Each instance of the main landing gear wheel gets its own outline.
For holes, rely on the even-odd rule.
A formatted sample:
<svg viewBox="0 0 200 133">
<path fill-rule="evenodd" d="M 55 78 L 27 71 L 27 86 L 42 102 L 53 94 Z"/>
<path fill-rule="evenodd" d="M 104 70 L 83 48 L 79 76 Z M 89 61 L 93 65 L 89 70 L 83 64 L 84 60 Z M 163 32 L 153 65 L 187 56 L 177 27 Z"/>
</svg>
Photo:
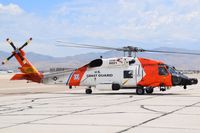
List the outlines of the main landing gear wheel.
<svg viewBox="0 0 200 133">
<path fill-rule="evenodd" d="M 85 92 L 87 94 L 92 94 L 92 89 L 86 89 Z"/>
<path fill-rule="evenodd" d="M 147 87 L 146 90 L 147 95 L 148 94 L 152 94 L 154 90 L 152 87 Z"/>
<path fill-rule="evenodd" d="M 141 95 L 143 95 L 145 91 L 144 90 L 143 88 L 137 88 L 136 90 L 136 94 Z"/>
</svg>

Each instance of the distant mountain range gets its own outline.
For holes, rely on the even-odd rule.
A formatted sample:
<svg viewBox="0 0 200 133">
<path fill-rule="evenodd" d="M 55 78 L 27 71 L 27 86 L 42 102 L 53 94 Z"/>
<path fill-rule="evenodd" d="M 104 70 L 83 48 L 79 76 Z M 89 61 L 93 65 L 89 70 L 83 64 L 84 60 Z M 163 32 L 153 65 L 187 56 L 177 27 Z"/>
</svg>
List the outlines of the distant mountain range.
<svg viewBox="0 0 200 133">
<path fill-rule="evenodd" d="M 35 66 L 37 68 L 40 70 L 48 70 L 51 68 L 58 67 L 62 67 L 67 68 L 65 67 L 75 68 L 84 65 L 84 64 L 89 62 L 94 59 L 98 58 L 103 55 L 103 58 L 117 57 L 121 57 L 123 56 L 123 52 L 111 51 L 106 51 L 108 52 L 93 53 L 81 54 L 73 56 L 61 57 L 54 57 L 35 53 L 31 52 L 27 53 L 27 57 Z M 174 66 L 178 69 L 185 70 L 200 70 L 200 56 L 188 55 L 168 54 L 148 53 L 138 53 L 137 56 L 147 58 L 153 59 L 160 60 L 166 63 Z M 0 69 L 11 69 L 15 70 L 19 67 L 15 59 L 13 57 L 6 65 L 2 66 L 0 66 Z M 161 47 L 163 48 L 158 48 L 153 50 L 161 50 L 177 52 L 188 52 L 193 53 L 195 52 L 200 53 L 200 51 L 187 50 L 183 49 L 170 48 L 166 47 Z M 10 55 L 11 54 L 3 51 L 0 51 L 0 60 L 2 60 Z"/>
</svg>

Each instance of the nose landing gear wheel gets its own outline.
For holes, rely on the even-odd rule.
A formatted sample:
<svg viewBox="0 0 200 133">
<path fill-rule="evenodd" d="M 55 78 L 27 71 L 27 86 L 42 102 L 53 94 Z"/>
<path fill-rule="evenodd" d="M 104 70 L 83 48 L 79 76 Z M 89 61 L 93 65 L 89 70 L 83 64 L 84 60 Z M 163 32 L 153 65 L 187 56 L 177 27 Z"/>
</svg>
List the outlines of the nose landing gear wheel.
<svg viewBox="0 0 200 133">
<path fill-rule="evenodd" d="M 145 94 L 144 93 L 144 89 L 142 88 L 137 88 L 136 90 L 136 94 L 141 95 Z"/>
<path fill-rule="evenodd" d="M 87 94 L 92 94 L 92 89 L 86 89 L 85 92 Z"/>
</svg>

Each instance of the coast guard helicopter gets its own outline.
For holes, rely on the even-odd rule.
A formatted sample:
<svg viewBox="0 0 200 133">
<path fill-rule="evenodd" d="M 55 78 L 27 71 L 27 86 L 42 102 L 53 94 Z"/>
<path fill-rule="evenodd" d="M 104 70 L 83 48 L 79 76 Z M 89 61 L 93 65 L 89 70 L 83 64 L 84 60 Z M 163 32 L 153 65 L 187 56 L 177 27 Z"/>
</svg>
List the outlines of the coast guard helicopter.
<svg viewBox="0 0 200 133">
<path fill-rule="evenodd" d="M 185 90 L 188 85 L 193 85 L 198 83 L 198 80 L 195 78 L 189 78 L 178 71 L 172 66 L 168 65 L 161 61 L 160 61 L 132 56 L 133 52 L 135 54 L 139 52 L 149 52 L 162 53 L 179 54 L 183 54 L 200 55 L 200 53 L 173 52 L 169 51 L 146 50 L 141 48 L 129 46 L 119 48 L 82 44 L 71 43 L 67 45 L 67 42 L 57 41 L 60 43 L 66 43 L 57 45 L 59 46 L 66 47 L 91 48 L 95 49 L 112 50 L 121 51 L 125 53 L 129 53 L 127 57 L 122 57 L 103 59 L 102 58 L 96 59 L 76 69 L 71 70 L 57 73 L 47 74 L 39 72 L 27 59 L 25 53 L 22 49 L 28 45 L 32 38 L 30 38 L 25 44 L 18 48 L 14 44 L 10 39 L 7 39 L 7 42 L 11 45 L 14 50 L 10 56 L 1 63 L 4 64 L 8 61 L 14 56 L 20 64 L 19 70 L 22 72 L 14 75 L 10 80 L 26 80 L 39 83 L 48 84 L 61 84 L 69 86 L 70 89 L 77 86 L 86 86 L 85 93 L 88 94 L 92 94 L 92 89 L 99 85 L 110 85 L 110 90 L 116 91 L 122 89 L 136 89 L 136 93 L 139 95 L 148 94 L 154 93 L 153 92 L 156 87 L 160 88 L 160 91 L 164 91 L 168 88 L 175 86 L 183 86 Z"/>
</svg>

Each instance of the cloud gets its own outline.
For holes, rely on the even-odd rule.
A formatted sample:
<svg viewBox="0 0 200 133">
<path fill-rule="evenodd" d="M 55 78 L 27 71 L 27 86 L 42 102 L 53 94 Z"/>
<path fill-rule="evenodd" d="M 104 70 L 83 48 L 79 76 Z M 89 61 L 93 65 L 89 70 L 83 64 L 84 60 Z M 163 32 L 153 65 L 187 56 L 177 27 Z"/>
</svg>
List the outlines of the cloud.
<svg viewBox="0 0 200 133">
<path fill-rule="evenodd" d="M 10 3 L 11 4 L 6 5 L 0 4 L 0 14 L 13 15 L 18 15 L 23 13 L 24 12 L 23 9 L 21 9 L 18 5 Z"/>
<path fill-rule="evenodd" d="M 198 21 L 200 10 L 198 5 L 199 1 L 195 0 L 190 1 L 184 0 L 167 1 L 161 0 L 146 0 L 142 1 L 130 0 L 120 0 L 116 2 L 112 1 L 105 4 L 103 2 L 99 2 L 90 4 L 86 4 L 77 8 L 76 6 L 80 4 L 65 3 L 57 10 L 65 9 L 61 14 L 65 13 L 65 19 L 72 17 L 69 21 L 71 23 L 73 22 L 80 30 L 85 31 L 85 34 L 92 37 L 101 38 L 103 37 L 109 39 L 126 39 L 130 40 L 148 39 L 160 38 L 171 37 L 171 34 L 184 30 L 189 33 L 193 32 L 193 24 L 198 27 L 200 26 Z M 171 38 L 176 39 L 175 36 Z M 183 38 L 188 35 L 187 33 Z"/>
</svg>

